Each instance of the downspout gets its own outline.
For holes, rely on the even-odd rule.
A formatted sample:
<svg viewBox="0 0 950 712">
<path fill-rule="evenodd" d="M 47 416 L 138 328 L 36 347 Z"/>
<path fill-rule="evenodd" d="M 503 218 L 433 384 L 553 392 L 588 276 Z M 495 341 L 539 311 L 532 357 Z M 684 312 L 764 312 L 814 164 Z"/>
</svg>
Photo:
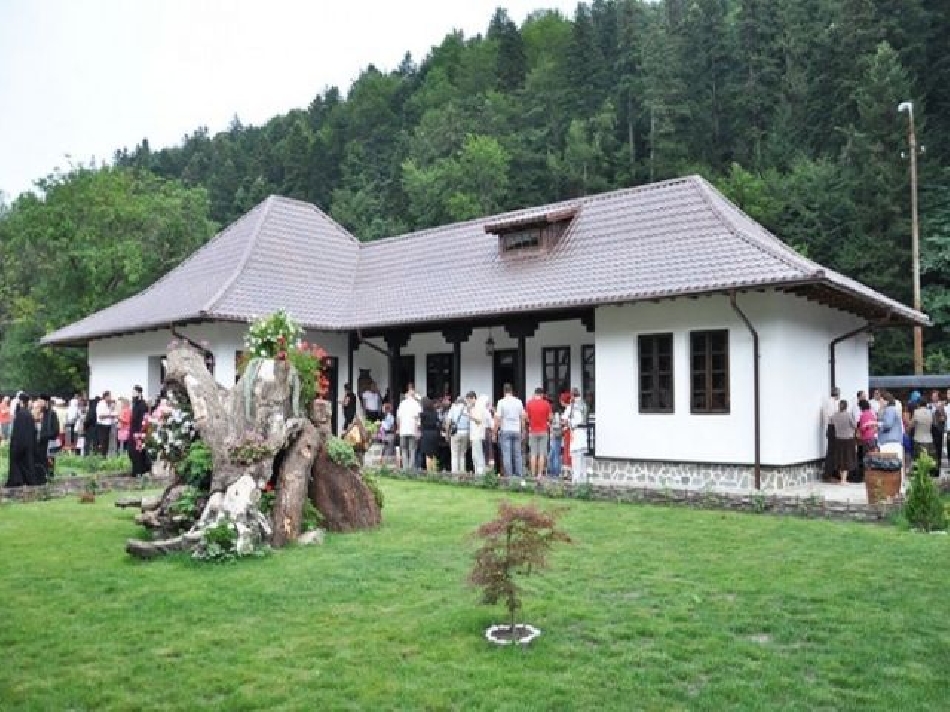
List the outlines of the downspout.
<svg viewBox="0 0 950 712">
<path fill-rule="evenodd" d="M 830 358 L 830 373 L 831 389 L 836 388 L 836 353 L 835 351 L 837 344 L 854 337 L 873 328 L 872 324 L 869 322 L 864 325 L 832 339 L 829 346 Z"/>
<path fill-rule="evenodd" d="M 744 312 L 739 307 L 736 300 L 736 291 L 732 290 L 729 294 L 730 298 L 730 303 L 733 309 L 743 322 L 753 338 L 753 356 L 754 360 L 753 369 L 754 424 L 754 489 L 761 490 L 761 428 L 760 385 L 760 366 L 759 335 Z"/>
</svg>

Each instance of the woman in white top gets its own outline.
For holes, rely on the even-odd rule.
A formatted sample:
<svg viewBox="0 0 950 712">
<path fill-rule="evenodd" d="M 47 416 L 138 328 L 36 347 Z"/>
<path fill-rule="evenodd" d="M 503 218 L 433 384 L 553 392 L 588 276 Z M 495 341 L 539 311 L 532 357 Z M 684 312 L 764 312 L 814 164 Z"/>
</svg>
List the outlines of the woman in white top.
<svg viewBox="0 0 950 712">
<path fill-rule="evenodd" d="M 571 393 L 573 397 L 570 405 L 566 407 L 564 412 L 565 426 L 571 430 L 570 447 L 572 463 L 571 467 L 572 481 L 575 484 L 587 483 L 587 468 L 586 455 L 588 447 L 587 424 L 587 406 L 578 389 L 574 388 Z"/>
<path fill-rule="evenodd" d="M 486 406 L 487 399 L 483 396 L 478 398 L 473 390 L 466 395 L 466 405 L 469 415 L 469 433 L 473 464 L 476 476 L 483 476 L 486 468 L 485 445 L 486 432 L 489 425 L 490 415 Z"/>
</svg>

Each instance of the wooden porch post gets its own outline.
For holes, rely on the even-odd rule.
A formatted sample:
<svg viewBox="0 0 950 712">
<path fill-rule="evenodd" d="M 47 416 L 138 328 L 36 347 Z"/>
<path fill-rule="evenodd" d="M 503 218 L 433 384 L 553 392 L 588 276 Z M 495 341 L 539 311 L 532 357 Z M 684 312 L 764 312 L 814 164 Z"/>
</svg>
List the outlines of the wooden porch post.
<svg viewBox="0 0 950 712">
<path fill-rule="evenodd" d="M 527 398 L 526 390 L 527 386 L 526 377 L 526 339 L 534 335 L 539 325 L 539 319 L 522 318 L 505 324 L 505 330 L 511 338 L 517 339 L 517 347 L 519 363 L 518 383 L 514 384 L 519 398 Z"/>
<path fill-rule="evenodd" d="M 472 326 L 456 325 L 442 330 L 442 334 L 444 339 L 453 346 L 453 377 L 452 388 L 453 396 L 457 398 L 461 395 L 461 344 L 468 341 L 473 332 Z"/>
<path fill-rule="evenodd" d="M 348 352 L 347 375 L 347 381 L 354 390 L 356 389 L 356 385 L 354 382 L 354 369 L 355 353 L 359 346 L 359 340 L 356 332 L 349 332 L 348 337 Z"/>
<path fill-rule="evenodd" d="M 384 339 L 389 349 L 389 388 L 392 407 L 394 413 L 398 406 L 403 384 L 399 382 L 399 372 L 400 350 L 407 345 L 411 335 L 407 332 L 403 331 L 395 331 L 386 334 Z"/>
</svg>

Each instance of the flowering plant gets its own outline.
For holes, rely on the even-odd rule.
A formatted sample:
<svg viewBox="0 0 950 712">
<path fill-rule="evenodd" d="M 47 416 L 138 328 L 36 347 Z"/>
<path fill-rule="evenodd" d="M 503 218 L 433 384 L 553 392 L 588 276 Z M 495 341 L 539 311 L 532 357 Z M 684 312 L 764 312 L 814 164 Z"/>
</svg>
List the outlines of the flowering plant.
<svg viewBox="0 0 950 712">
<path fill-rule="evenodd" d="M 136 434 L 136 448 L 145 450 L 153 460 L 160 459 L 174 465 L 181 462 L 187 455 L 190 445 L 198 436 L 190 403 L 186 396 L 170 392 L 167 396 L 151 414 L 146 415 L 143 424 L 145 432 Z"/>
<path fill-rule="evenodd" d="M 297 371 L 300 379 L 300 391 L 301 401 L 307 409 L 316 396 L 326 397 L 329 386 L 329 381 L 324 370 L 327 357 L 326 351 L 320 346 L 312 345 L 305 341 L 300 341 L 291 349 L 287 353 L 288 358 Z"/>
<path fill-rule="evenodd" d="M 233 461 L 239 464 L 249 465 L 262 460 L 270 456 L 274 453 L 274 449 L 267 443 L 265 438 L 256 432 L 248 431 L 243 435 L 241 439 L 228 446 L 228 451 L 229 455 Z"/>
<path fill-rule="evenodd" d="M 328 354 L 323 348 L 301 339 L 304 330 L 281 310 L 269 316 L 257 319 L 251 325 L 245 338 L 248 358 L 274 358 L 281 361 L 289 361 L 297 372 L 300 383 L 300 402 L 309 410 L 309 405 L 317 396 L 326 397 L 329 387 L 329 382 L 325 370 Z M 242 372 L 248 362 L 244 362 L 239 366 Z"/>
<path fill-rule="evenodd" d="M 296 322 L 289 318 L 284 310 L 279 310 L 269 316 L 257 319 L 252 323 L 245 338 L 245 344 L 252 357 L 263 358 L 275 358 L 279 360 L 286 360 L 288 346 L 295 344 L 304 331 Z"/>
</svg>

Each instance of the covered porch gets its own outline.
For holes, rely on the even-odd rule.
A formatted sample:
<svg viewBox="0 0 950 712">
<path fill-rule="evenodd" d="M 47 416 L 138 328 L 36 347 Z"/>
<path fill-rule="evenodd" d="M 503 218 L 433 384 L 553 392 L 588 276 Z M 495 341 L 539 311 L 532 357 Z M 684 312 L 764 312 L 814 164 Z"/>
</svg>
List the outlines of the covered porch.
<svg viewBox="0 0 950 712">
<path fill-rule="evenodd" d="M 574 387 L 581 389 L 593 407 L 595 400 L 594 308 L 583 308 L 474 318 L 466 321 L 430 322 L 349 332 L 345 374 L 339 374 L 359 392 L 373 380 L 382 394 L 401 394 L 411 382 L 418 392 L 431 398 L 456 397 L 469 391 L 488 396 L 493 402 L 501 397 L 504 384 L 510 383 L 519 397 L 524 398 L 540 386 L 555 402 L 559 394 Z"/>
</svg>

